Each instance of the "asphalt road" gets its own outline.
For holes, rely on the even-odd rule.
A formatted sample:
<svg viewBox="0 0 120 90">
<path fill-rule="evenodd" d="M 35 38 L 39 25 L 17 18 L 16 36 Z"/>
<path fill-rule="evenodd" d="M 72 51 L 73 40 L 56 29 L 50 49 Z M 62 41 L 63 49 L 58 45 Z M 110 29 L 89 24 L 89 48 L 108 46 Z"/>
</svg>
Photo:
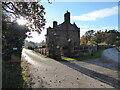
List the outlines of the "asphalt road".
<svg viewBox="0 0 120 90">
<path fill-rule="evenodd" d="M 120 52 L 119 52 L 114 48 L 109 48 L 111 49 L 107 49 L 103 51 L 103 57 L 107 60 L 117 63 L 120 61 Z"/>
<path fill-rule="evenodd" d="M 52 59 L 46 57 L 31 51 L 32 50 L 23 49 L 22 56 L 22 60 L 25 61 L 29 62 L 30 64 L 29 68 L 29 72 L 32 73 L 34 78 L 31 80 L 35 83 L 32 86 L 32 88 L 42 88 L 40 87 L 47 88 L 113 88 L 113 87 L 109 85 L 99 81 L 84 74 L 65 65 Z"/>
</svg>

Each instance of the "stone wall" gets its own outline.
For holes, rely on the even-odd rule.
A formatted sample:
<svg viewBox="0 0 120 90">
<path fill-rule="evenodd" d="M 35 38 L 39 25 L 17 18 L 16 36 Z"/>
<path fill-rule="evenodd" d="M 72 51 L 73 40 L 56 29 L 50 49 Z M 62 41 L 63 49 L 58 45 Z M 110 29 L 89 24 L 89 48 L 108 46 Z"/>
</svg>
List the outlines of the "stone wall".
<svg viewBox="0 0 120 90">
<path fill-rule="evenodd" d="M 91 55 L 95 52 L 97 51 L 97 46 L 74 46 L 71 50 L 71 56 L 73 57 L 77 57 L 84 56 Z"/>
</svg>

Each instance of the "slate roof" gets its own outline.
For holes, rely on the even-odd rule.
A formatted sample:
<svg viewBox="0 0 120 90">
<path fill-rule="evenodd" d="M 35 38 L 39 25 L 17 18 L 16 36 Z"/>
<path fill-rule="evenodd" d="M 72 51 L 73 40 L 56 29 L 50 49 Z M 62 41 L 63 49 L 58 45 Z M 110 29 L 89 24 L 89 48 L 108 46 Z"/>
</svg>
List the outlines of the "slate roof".
<svg viewBox="0 0 120 90">
<path fill-rule="evenodd" d="M 59 30 L 64 30 L 68 25 L 68 30 L 78 30 L 79 29 L 75 23 L 71 24 L 72 23 L 66 23 L 64 20 L 64 22 L 60 24 L 53 28 Z"/>
</svg>

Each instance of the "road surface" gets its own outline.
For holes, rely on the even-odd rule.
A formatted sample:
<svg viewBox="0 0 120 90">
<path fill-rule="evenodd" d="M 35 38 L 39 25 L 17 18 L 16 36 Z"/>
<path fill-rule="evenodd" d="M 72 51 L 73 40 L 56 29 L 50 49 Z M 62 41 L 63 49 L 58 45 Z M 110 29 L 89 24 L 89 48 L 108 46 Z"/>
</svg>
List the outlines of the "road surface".
<svg viewBox="0 0 120 90">
<path fill-rule="evenodd" d="M 118 63 L 120 60 L 120 52 L 119 52 L 114 48 L 109 48 L 111 49 L 107 49 L 103 51 L 103 58 L 106 58 L 104 59 L 109 60 L 113 62 Z"/>
<path fill-rule="evenodd" d="M 30 63 L 29 64 L 29 72 L 32 73 L 32 77 L 35 77 L 33 78 L 32 79 L 32 88 L 42 88 L 40 87 L 47 88 L 113 88 L 113 87 L 105 83 L 99 81 L 84 74 L 65 65 L 52 59 L 46 57 L 36 53 L 30 50 L 24 49 L 23 48 L 22 57 L 22 61 Z"/>
</svg>

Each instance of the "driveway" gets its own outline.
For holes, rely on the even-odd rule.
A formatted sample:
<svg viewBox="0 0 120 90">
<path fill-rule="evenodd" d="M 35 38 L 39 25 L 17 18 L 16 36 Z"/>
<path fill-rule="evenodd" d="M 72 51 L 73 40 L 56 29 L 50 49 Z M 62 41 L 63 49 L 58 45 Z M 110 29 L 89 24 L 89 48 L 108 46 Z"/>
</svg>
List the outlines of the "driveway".
<svg viewBox="0 0 120 90">
<path fill-rule="evenodd" d="M 30 84 L 32 88 L 42 88 L 40 87 L 45 88 L 113 88 L 113 87 L 107 84 L 95 79 L 88 76 L 78 71 L 63 64 L 61 64 L 61 63 L 54 60 L 46 57 L 47 56 L 43 56 L 32 51 L 31 50 L 23 49 L 22 56 L 22 62 L 26 62 L 28 63 L 27 65 L 28 71 L 30 74 L 31 75 L 27 78 L 31 78 L 32 83 L 28 83 Z"/>
</svg>

